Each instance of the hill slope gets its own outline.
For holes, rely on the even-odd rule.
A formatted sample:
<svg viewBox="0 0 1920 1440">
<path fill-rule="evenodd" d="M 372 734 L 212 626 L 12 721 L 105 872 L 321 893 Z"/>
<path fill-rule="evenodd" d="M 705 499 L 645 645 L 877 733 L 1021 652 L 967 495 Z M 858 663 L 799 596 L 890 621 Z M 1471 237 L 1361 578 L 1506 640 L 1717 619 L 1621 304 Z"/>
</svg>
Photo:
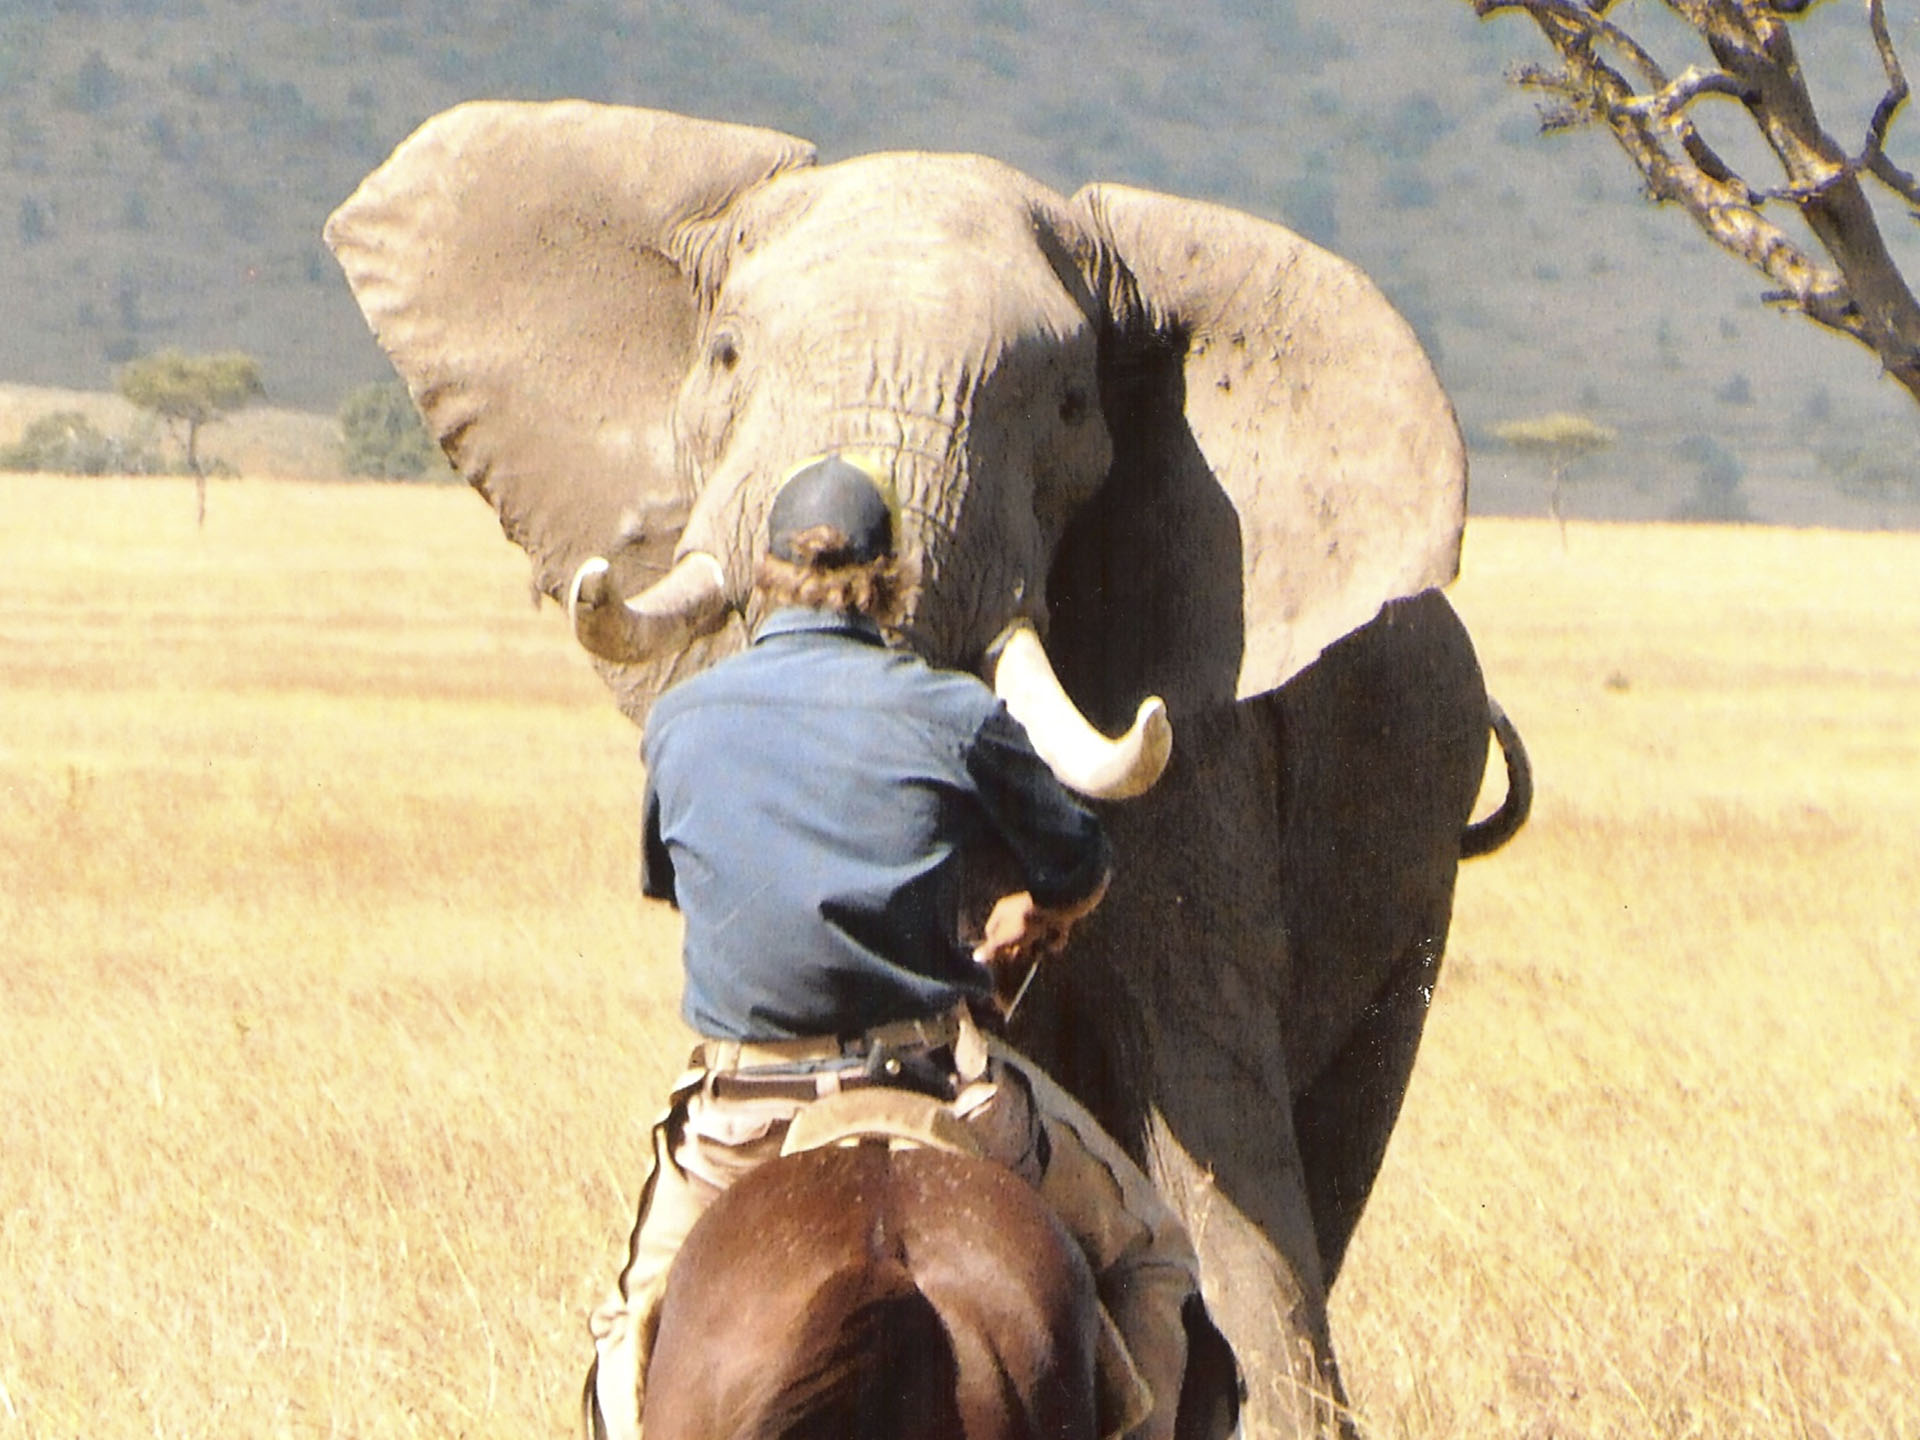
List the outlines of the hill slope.
<svg viewBox="0 0 1920 1440">
<path fill-rule="evenodd" d="M 339 0 L 322 7 L 272 0 L 14 0 L 0 17 L 0 291 L 7 313 L 0 380 L 104 389 L 114 363 L 162 345 L 246 349 L 262 359 L 274 402 L 330 412 L 347 390 L 385 370 L 318 235 L 325 215 L 417 122 L 462 98 L 583 96 L 760 123 L 811 138 L 829 159 L 874 148 L 949 147 L 999 155 L 1063 189 L 1104 178 L 1230 203 L 1290 224 L 1367 266 L 1429 340 L 1472 435 L 1514 417 L 1575 408 L 1619 429 L 1622 442 L 1576 475 L 1575 513 L 1669 514 L 1690 499 L 1781 521 L 1920 522 L 1914 408 L 1855 347 L 1764 311 L 1744 271 L 1708 249 L 1683 218 L 1642 205 L 1624 163 L 1599 136 L 1539 138 L 1531 101 L 1507 83 L 1506 67 L 1539 46 L 1524 23 L 1479 24 L 1460 0 L 1409 7 L 1384 0 L 1194 0 L 1173 14 L 1144 0 L 976 0 L 931 8 L 885 0 L 715 0 L 701 7 L 619 5 L 612 0 Z M 1833 45 L 1809 48 L 1838 110 L 1866 113 L 1879 73 L 1856 14 L 1817 16 Z M 1476 507 L 1540 511 L 1546 492 L 1538 471 L 1489 450 L 1478 468 Z M 1895 0 L 1895 36 L 1917 53 L 1912 0 Z"/>
</svg>

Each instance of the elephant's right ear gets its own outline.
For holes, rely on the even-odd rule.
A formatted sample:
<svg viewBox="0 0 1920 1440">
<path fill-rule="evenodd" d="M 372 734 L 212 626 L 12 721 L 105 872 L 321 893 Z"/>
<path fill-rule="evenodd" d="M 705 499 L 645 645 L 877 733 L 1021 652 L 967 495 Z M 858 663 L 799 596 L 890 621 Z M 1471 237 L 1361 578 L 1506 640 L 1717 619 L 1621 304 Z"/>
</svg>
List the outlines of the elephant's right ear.
<svg viewBox="0 0 1920 1440">
<path fill-rule="evenodd" d="M 677 476 L 670 425 L 673 397 L 691 358 L 698 289 L 686 255 L 692 230 L 720 216 L 739 193 L 786 169 L 812 164 L 812 146 L 780 133 L 647 110 L 574 102 L 461 104 L 425 123 L 331 216 L 324 232 L 366 317 L 453 464 L 497 510 L 506 534 L 531 554 L 539 587 L 558 598 L 581 559 L 609 555 L 624 590 L 638 590 L 668 562 L 691 503 Z"/>
</svg>

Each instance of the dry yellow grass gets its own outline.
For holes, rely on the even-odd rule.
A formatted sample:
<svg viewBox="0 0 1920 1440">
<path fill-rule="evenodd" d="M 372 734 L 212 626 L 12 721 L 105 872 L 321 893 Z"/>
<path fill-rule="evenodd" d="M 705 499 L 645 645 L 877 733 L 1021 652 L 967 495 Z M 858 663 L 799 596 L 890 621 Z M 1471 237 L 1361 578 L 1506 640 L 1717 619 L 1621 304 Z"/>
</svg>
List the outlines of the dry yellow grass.
<svg viewBox="0 0 1920 1440">
<path fill-rule="evenodd" d="M 1541 783 L 1535 819 L 1512 848 L 1463 871 L 1452 946 L 1405 1119 L 1335 1302 L 1355 1402 L 1381 1436 L 1914 1436 L 1920 1430 L 1920 933 L 1920 536 L 1573 526 L 1566 548 L 1541 524 L 1481 521 L 1472 527 L 1458 599 L 1498 690 L 1527 736 Z"/>
<path fill-rule="evenodd" d="M 634 898 L 635 741 L 480 504 L 458 490 L 218 483 L 200 534 L 186 483 L 6 479 L 0 598 L 0 1437 L 566 1435 L 585 1351 L 582 1316 L 618 1262 L 653 1099 L 679 1055 L 671 928 Z M 1920 537 L 1601 528 L 1478 521 L 1457 598 L 1535 755 L 1542 791 L 1534 823 L 1509 851 L 1468 868 L 1421 1072 L 1335 1305 L 1349 1382 L 1370 1430 L 1387 1437 L 1920 1435 L 1920 1099 L 1920 976 Z"/>
</svg>

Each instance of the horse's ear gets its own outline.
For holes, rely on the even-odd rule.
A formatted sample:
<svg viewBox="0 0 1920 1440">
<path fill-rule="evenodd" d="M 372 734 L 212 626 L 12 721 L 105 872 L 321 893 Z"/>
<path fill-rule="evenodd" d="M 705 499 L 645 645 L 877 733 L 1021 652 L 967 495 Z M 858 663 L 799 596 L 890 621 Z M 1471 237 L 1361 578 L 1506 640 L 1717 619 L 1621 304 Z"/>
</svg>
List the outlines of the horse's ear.
<svg viewBox="0 0 1920 1440">
<path fill-rule="evenodd" d="M 1091 232 L 1101 264 L 1094 281 L 1111 318 L 1102 395 L 1116 453 L 1106 490 L 1064 544 L 1059 592 L 1080 635 L 1104 625 L 1102 673 L 1120 694 L 1160 693 L 1179 709 L 1219 703 L 1277 688 L 1341 636 L 1372 619 L 1386 601 L 1444 583 L 1454 575 L 1465 508 L 1466 459 L 1455 415 L 1413 331 L 1358 268 L 1276 225 L 1224 207 L 1100 184 L 1079 191 L 1072 203 Z"/>
<path fill-rule="evenodd" d="M 700 278 L 691 250 L 702 226 L 723 216 L 738 195 L 783 170 L 812 163 L 812 147 L 785 134 L 647 110 L 570 102 L 543 104 L 480 102 L 457 106 L 422 125 L 330 218 L 325 233 L 368 320 L 450 459 L 496 508 L 507 535 L 531 553 L 540 587 L 557 597 L 582 558 L 610 556 L 625 593 L 640 588 L 669 559 L 692 498 L 683 492 L 670 431 L 671 401 L 690 362 Z"/>
</svg>

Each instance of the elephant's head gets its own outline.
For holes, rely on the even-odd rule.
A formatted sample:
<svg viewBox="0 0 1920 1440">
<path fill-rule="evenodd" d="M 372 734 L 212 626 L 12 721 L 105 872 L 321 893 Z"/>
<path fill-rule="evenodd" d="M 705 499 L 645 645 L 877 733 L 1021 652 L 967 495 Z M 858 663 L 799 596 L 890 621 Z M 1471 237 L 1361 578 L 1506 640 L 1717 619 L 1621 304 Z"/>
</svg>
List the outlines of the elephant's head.
<svg viewBox="0 0 1920 1440">
<path fill-rule="evenodd" d="M 811 147 L 786 135 L 660 113 L 572 103 L 465 105 L 436 118 L 403 144 L 330 221 L 327 234 L 369 319 L 443 446 L 534 560 L 540 587 L 560 598 L 583 560 L 605 555 L 620 606 L 598 639 L 622 707 L 637 720 L 673 676 L 742 643 L 773 489 L 798 462 L 834 448 L 878 454 L 901 500 L 903 551 L 918 582 L 903 631 L 932 662 L 988 672 L 1017 621 L 1048 638 L 1077 707 L 1151 753 L 1156 728 L 1140 697 L 1163 694 L 1176 714 L 1274 688 L 1388 601 L 1452 578 L 1464 506 L 1464 457 L 1454 416 L 1413 334 L 1358 270 L 1278 227 L 1217 207 L 1105 185 L 1065 198 L 994 161 L 962 155 L 882 154 L 816 167 Z M 1040 650 L 1020 638 L 1004 686 L 1048 758 L 1067 753 L 1043 732 L 1078 721 L 1023 664 Z M 1095 756 L 1069 782 L 1117 794 L 1140 785 L 1142 761 Z"/>
</svg>

